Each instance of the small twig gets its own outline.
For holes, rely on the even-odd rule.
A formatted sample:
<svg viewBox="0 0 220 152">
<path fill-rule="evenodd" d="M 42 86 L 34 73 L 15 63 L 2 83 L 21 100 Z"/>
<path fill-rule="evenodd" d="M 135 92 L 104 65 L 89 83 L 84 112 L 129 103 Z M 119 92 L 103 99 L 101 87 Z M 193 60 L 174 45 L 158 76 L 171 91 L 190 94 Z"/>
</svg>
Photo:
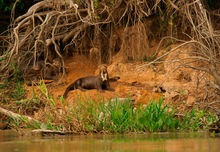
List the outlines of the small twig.
<svg viewBox="0 0 220 152">
<path fill-rule="evenodd" d="M 142 68 L 150 65 L 155 63 L 157 61 L 168 55 L 173 52 L 179 48 L 184 47 L 182 46 L 187 45 L 193 43 L 198 43 L 196 41 L 192 40 L 191 41 L 185 42 L 172 49 L 161 56 L 157 58 L 153 61 L 149 63 L 139 66 L 139 68 Z"/>
</svg>

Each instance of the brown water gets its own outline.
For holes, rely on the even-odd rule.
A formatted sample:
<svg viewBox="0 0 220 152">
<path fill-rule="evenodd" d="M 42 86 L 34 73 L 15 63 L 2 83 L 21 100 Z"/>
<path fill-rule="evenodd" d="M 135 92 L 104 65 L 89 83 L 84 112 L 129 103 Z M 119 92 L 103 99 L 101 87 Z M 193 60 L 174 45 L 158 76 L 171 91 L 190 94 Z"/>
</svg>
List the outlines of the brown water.
<svg viewBox="0 0 220 152">
<path fill-rule="evenodd" d="M 206 133 L 174 133 L 152 134 L 147 134 L 113 135 L 93 135 L 73 136 L 75 135 L 67 136 L 50 136 L 44 137 L 27 135 L 23 136 L 19 136 L 16 132 L 10 131 L 0 131 L 0 152 L 56 152 L 79 151 L 101 151 L 134 152 L 142 151 L 163 152 L 208 152 L 220 152 L 220 138 L 214 137 L 216 138 L 211 137 Z"/>
</svg>

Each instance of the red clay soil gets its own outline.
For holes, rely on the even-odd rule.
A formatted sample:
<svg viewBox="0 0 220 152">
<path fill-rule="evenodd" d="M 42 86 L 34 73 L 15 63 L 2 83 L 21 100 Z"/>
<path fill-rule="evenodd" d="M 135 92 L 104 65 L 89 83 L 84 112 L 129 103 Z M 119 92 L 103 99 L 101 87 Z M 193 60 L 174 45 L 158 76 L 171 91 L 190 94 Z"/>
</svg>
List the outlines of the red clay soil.
<svg viewBox="0 0 220 152">
<path fill-rule="evenodd" d="M 178 107 L 178 109 L 184 110 L 189 107 L 191 107 L 201 101 L 200 97 L 204 91 L 197 88 L 204 88 L 204 84 L 201 80 L 198 87 L 198 75 L 195 71 L 181 68 L 174 70 L 178 66 L 177 63 L 168 62 L 175 56 L 175 51 L 166 57 L 164 64 L 160 64 L 147 66 L 143 66 L 150 62 L 146 62 L 138 63 L 139 62 L 128 63 L 122 62 L 122 58 L 119 54 L 114 56 L 112 62 L 108 67 L 108 72 L 110 77 L 116 76 L 120 76 L 120 80 L 110 83 L 111 88 L 116 90 L 112 92 L 108 91 L 100 92 L 96 90 L 88 90 L 84 92 L 77 90 L 73 90 L 69 92 L 67 96 L 66 103 L 75 103 L 78 98 L 84 99 L 88 99 L 88 98 L 96 100 L 97 102 L 101 99 L 108 100 L 115 98 L 130 98 L 135 99 L 135 103 L 144 103 L 149 102 L 153 100 L 157 100 L 163 96 L 165 102 Z M 98 75 L 98 66 L 94 62 L 90 61 L 88 57 L 81 55 L 75 55 L 66 61 L 65 65 L 67 68 L 67 74 L 61 83 L 57 84 L 56 82 L 47 85 L 48 93 L 53 96 L 54 99 L 58 99 L 58 97 L 62 96 L 67 86 L 79 78 L 92 75 Z M 34 94 L 30 92 L 34 87 L 28 87 L 27 98 L 31 98 Z M 161 86 L 162 92 L 158 91 L 157 86 Z M 161 49 L 160 52 L 164 52 Z"/>
<path fill-rule="evenodd" d="M 153 87 L 156 83 L 159 75 L 156 75 L 152 69 L 148 68 L 141 68 L 141 70 L 137 69 L 140 65 L 136 63 L 121 63 L 116 62 L 108 66 L 108 72 L 110 77 L 116 76 L 120 76 L 120 80 L 114 82 L 110 82 L 111 88 L 115 90 L 113 92 L 105 90 L 104 92 L 100 92 L 96 90 L 88 90 L 84 92 L 77 90 L 73 90 L 69 92 L 66 101 L 68 102 L 72 102 L 76 101 L 79 97 L 91 98 L 96 100 L 103 99 L 122 98 L 127 98 L 129 97 L 136 100 L 136 102 L 146 102 L 150 101 L 154 99 L 158 99 L 163 95 L 152 91 Z M 66 61 L 67 73 L 66 77 L 62 83 L 54 87 L 54 85 L 48 85 L 49 92 L 53 97 L 57 97 L 62 96 L 67 86 L 79 78 L 92 75 L 97 75 L 98 71 L 96 70 L 98 69 L 97 65 L 90 61 L 86 56 L 74 55 L 74 57 Z"/>
</svg>

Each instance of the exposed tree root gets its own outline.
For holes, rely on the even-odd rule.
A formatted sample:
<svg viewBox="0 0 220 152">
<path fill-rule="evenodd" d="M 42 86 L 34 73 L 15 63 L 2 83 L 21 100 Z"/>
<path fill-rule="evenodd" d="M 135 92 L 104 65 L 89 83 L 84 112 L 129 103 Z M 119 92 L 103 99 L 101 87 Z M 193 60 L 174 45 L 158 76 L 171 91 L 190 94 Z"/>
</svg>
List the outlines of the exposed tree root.
<svg viewBox="0 0 220 152">
<path fill-rule="evenodd" d="M 2 67 L 2 71 L 6 71 L 10 72 L 10 65 L 13 63 L 20 69 L 21 73 L 26 73 L 27 69 L 34 67 L 38 64 L 38 62 L 44 61 L 44 67 L 53 63 L 55 59 L 59 59 L 61 72 L 60 79 L 62 79 L 65 75 L 65 64 L 64 59 L 74 53 L 79 53 L 88 54 L 90 49 L 94 47 L 98 48 L 99 52 L 99 64 L 111 62 L 112 55 L 121 49 L 127 59 L 143 59 L 143 48 L 148 47 L 147 41 L 142 40 L 147 40 L 147 36 L 144 27 L 141 23 L 143 19 L 151 14 L 151 6 L 154 6 L 154 2 L 143 2 L 139 3 L 131 1 L 123 0 L 110 2 L 89 0 L 83 1 L 52 1 L 46 0 L 37 3 L 30 8 L 27 13 L 17 18 L 12 24 L 10 32 L 10 44 L 7 51 L 6 59 Z M 135 25 L 137 23 L 140 25 L 132 30 L 136 37 L 129 38 L 129 27 L 126 36 L 117 35 L 116 28 L 122 25 L 123 28 Z M 122 47 L 115 44 L 122 40 L 123 44 Z M 127 48 L 126 40 L 132 41 Z M 131 45 L 135 43 L 135 48 Z M 147 8 L 148 12 L 144 12 Z"/>
</svg>

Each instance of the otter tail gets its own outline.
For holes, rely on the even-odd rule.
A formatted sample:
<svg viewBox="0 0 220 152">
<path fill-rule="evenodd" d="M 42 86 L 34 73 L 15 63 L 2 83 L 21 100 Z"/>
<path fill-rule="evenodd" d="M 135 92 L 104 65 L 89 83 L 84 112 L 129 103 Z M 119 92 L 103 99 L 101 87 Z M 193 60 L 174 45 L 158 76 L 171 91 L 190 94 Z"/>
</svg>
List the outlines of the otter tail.
<svg viewBox="0 0 220 152">
<path fill-rule="evenodd" d="M 70 85 L 66 88 L 66 89 L 63 95 L 64 98 L 66 98 L 68 93 L 70 90 L 74 90 L 74 83 Z"/>
</svg>

